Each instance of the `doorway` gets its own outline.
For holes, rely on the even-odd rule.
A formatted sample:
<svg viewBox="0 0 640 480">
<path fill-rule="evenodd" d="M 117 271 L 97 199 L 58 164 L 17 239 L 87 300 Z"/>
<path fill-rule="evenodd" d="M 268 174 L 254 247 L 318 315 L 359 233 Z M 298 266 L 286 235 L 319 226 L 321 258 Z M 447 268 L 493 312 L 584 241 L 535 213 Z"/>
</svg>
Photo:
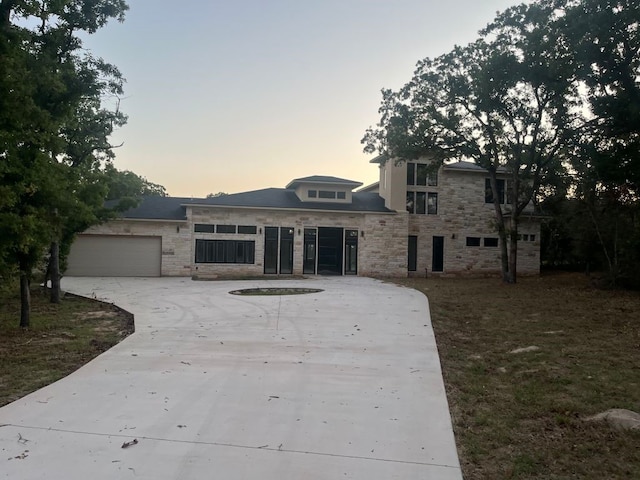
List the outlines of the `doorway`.
<svg viewBox="0 0 640 480">
<path fill-rule="evenodd" d="M 432 264 L 432 272 L 443 272 L 444 262 L 444 237 L 440 236 L 433 236 Z"/>
<path fill-rule="evenodd" d="M 343 229 L 331 227 L 318 227 L 318 260 L 317 273 L 321 275 L 342 275 L 343 244 Z"/>
</svg>

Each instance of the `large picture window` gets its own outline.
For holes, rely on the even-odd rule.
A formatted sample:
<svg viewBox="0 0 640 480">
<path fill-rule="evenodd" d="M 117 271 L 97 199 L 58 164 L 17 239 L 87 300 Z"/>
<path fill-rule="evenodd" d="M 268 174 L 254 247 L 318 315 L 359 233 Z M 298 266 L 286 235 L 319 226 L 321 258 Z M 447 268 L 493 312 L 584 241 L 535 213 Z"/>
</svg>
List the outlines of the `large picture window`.
<svg viewBox="0 0 640 480">
<path fill-rule="evenodd" d="M 196 250 L 195 263 L 222 263 L 253 264 L 255 261 L 255 241 L 227 240 L 208 240 L 196 239 Z"/>
</svg>

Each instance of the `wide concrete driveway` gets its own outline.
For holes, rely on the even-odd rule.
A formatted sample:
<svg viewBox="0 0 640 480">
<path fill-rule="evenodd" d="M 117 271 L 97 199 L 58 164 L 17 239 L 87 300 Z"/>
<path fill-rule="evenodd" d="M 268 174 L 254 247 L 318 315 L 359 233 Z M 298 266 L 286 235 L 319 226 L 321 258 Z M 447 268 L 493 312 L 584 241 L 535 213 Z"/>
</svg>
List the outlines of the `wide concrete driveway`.
<svg viewBox="0 0 640 480">
<path fill-rule="evenodd" d="M 64 278 L 63 287 L 68 291 L 111 301 L 135 314 L 136 333 L 68 377 L 0 409 L 0 477 L 15 479 L 219 479 L 224 480 L 247 479 L 405 479 L 461 480 L 461 475 L 426 297 L 418 292 L 371 279 L 342 277 L 284 281 L 198 282 L 183 278 L 135 279 Z M 262 286 L 320 288 L 322 293 L 290 296 L 234 296 L 229 290 Z M 136 440 L 137 444 L 122 449 L 122 444 Z"/>
</svg>

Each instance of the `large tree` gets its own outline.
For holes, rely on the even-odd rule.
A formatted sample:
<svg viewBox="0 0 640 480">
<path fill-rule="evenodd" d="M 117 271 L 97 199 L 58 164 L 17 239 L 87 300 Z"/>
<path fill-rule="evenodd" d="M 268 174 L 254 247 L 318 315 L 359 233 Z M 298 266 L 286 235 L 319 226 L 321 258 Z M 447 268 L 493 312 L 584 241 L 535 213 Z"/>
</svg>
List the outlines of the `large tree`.
<svg viewBox="0 0 640 480">
<path fill-rule="evenodd" d="M 71 167 L 80 164 L 87 170 L 95 169 L 96 156 L 89 159 L 71 153 L 74 141 L 68 133 L 87 128 L 82 116 L 88 105 L 94 117 L 99 114 L 104 96 L 121 92 L 121 77 L 116 68 L 88 54 L 83 48 L 79 33 L 93 33 L 112 19 L 123 20 L 127 6 L 124 0 L 0 0 L 0 156 L 2 163 L 0 170 L 0 185 L 4 198 L 1 205 L 0 226 L 8 235 L 1 235 L 0 252 L 4 275 L 19 271 L 23 306 L 20 321 L 22 327 L 29 326 L 29 284 L 33 268 L 37 265 L 48 245 L 59 240 L 63 216 L 70 199 L 82 202 L 76 194 L 83 189 L 75 180 L 83 177 L 69 174 Z M 121 119 L 103 121 L 107 131 Z M 82 143 L 91 143 L 86 137 Z"/>
<path fill-rule="evenodd" d="M 397 162 L 427 156 L 440 163 L 450 160 L 469 159 L 487 170 L 494 201 L 495 223 L 501 242 L 501 264 L 503 280 L 509 283 L 516 282 L 518 224 L 524 209 L 536 196 L 549 177 L 561 169 L 566 140 L 571 136 L 576 117 L 577 92 L 569 77 L 566 62 L 566 53 L 547 27 L 554 17 L 553 8 L 543 5 L 523 5 L 506 10 L 481 35 L 477 41 L 464 47 L 455 47 L 451 52 L 436 58 L 420 60 L 410 82 L 397 91 L 384 90 L 378 127 L 367 130 L 363 142 L 367 153 L 377 152 Z M 501 172 L 508 176 L 511 203 L 506 206 L 500 203 L 497 178 Z"/>
</svg>

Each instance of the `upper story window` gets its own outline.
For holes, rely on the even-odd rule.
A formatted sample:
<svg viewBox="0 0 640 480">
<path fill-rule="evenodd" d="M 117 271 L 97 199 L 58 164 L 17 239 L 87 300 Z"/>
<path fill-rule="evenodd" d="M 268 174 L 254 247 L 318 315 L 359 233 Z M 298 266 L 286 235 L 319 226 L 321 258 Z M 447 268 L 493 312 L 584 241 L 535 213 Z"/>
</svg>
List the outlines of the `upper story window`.
<svg viewBox="0 0 640 480">
<path fill-rule="evenodd" d="M 414 192 L 408 191 L 406 195 L 406 205 L 407 211 L 411 214 L 417 214 L 438 215 L 438 194 L 434 192 Z"/>
<path fill-rule="evenodd" d="M 195 224 L 194 227 L 194 232 L 203 233 L 214 233 L 215 228 L 215 224 Z"/>
<path fill-rule="evenodd" d="M 340 191 L 338 191 L 337 194 L 337 199 L 346 199 L 346 192 Z"/>
<path fill-rule="evenodd" d="M 497 191 L 500 204 L 507 204 L 511 204 L 512 196 L 512 191 L 511 186 L 506 180 L 502 179 L 497 179 Z M 489 178 L 485 178 L 485 203 L 493 203 L 494 199 Z"/>
<path fill-rule="evenodd" d="M 308 197 L 311 198 L 316 198 L 317 196 L 317 191 L 315 190 L 308 190 Z"/>
<path fill-rule="evenodd" d="M 433 167 L 427 164 L 407 162 L 407 185 L 426 186 L 438 186 L 438 176 L 436 171 L 430 171 Z"/>
<path fill-rule="evenodd" d="M 336 193 L 335 191 L 331 191 L 321 190 L 318 192 L 319 198 L 326 199 L 335 199 L 336 197 Z"/>
</svg>

